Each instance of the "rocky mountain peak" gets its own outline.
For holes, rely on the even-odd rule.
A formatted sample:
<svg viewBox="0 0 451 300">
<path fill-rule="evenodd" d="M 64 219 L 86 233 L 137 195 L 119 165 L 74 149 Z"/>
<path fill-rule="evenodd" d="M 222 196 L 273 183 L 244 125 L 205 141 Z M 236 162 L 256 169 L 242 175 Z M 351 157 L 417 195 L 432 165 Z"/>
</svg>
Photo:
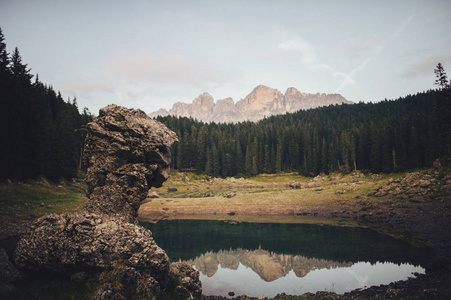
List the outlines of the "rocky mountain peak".
<svg viewBox="0 0 451 300">
<path fill-rule="evenodd" d="M 259 85 L 247 96 L 242 100 L 237 103 L 237 108 L 241 109 L 252 110 L 262 110 L 266 108 L 276 99 L 283 98 L 283 94 L 276 90 L 263 85 Z"/>
<path fill-rule="evenodd" d="M 194 99 L 192 105 L 193 109 L 195 109 L 203 111 L 208 111 L 214 107 L 215 105 L 213 97 L 210 94 L 206 93 L 202 93 L 198 98 Z"/>
<path fill-rule="evenodd" d="M 305 94 L 300 92 L 300 91 L 293 87 L 289 87 L 285 93 L 285 97 L 289 97 L 299 95 L 305 95 Z"/>
<path fill-rule="evenodd" d="M 235 104 L 232 98 L 227 98 L 216 102 L 210 94 L 206 93 L 201 94 L 190 104 L 178 102 L 169 111 L 161 110 L 150 114 L 150 117 L 172 115 L 186 117 L 192 117 L 205 122 L 217 122 L 219 123 L 226 122 L 257 121 L 268 116 L 290 112 L 294 112 L 301 109 L 308 109 L 323 106 L 338 104 L 353 104 L 353 102 L 348 101 L 339 94 L 308 94 L 301 92 L 293 87 L 288 88 L 285 94 L 277 90 L 264 85 L 259 85 L 252 90 L 252 92 Z"/>
</svg>

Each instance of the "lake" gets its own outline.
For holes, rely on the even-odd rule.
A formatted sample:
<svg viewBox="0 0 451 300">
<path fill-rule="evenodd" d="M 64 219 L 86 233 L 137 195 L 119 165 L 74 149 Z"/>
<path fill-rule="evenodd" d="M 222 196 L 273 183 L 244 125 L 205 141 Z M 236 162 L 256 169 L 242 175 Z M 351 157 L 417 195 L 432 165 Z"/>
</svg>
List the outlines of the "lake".
<svg viewBox="0 0 451 300">
<path fill-rule="evenodd" d="M 158 245 L 165 250 L 172 261 L 186 261 L 199 271 L 204 295 L 228 296 L 229 292 L 233 292 L 235 296 L 244 295 L 256 297 L 273 297 L 282 292 L 294 295 L 299 295 L 307 292 L 328 291 L 343 293 L 355 289 L 388 283 L 413 277 L 415 272 L 423 274 L 432 254 L 429 250 L 416 248 L 407 243 L 365 228 L 345 227 L 305 224 L 257 223 L 240 223 L 221 221 L 180 220 L 166 220 L 155 223 L 142 223 L 143 226 L 150 229 Z"/>
</svg>

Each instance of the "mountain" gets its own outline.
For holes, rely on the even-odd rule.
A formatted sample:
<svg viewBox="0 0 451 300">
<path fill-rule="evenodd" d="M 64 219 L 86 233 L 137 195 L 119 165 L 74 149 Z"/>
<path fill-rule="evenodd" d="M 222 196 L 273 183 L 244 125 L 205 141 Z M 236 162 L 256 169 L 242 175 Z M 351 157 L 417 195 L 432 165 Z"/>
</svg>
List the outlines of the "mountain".
<svg viewBox="0 0 451 300">
<path fill-rule="evenodd" d="M 259 85 L 248 95 L 235 104 L 232 98 L 228 98 L 215 102 L 212 96 L 207 93 L 203 93 L 190 104 L 178 102 L 168 111 L 164 109 L 151 113 L 150 117 L 172 115 L 184 117 L 191 117 L 205 122 L 230 123 L 244 121 L 256 121 L 272 115 L 284 114 L 288 112 L 294 112 L 299 110 L 331 105 L 332 104 L 353 104 L 353 102 L 347 100 L 339 94 L 309 94 L 303 93 L 292 87 L 283 94 L 279 91 L 263 85 Z"/>
</svg>

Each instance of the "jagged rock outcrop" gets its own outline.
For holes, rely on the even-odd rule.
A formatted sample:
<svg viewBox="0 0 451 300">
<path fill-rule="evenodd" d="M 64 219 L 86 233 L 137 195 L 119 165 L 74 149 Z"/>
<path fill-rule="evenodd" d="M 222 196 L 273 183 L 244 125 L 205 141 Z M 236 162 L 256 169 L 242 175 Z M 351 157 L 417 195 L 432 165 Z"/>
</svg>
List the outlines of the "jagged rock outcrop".
<svg viewBox="0 0 451 300">
<path fill-rule="evenodd" d="M 286 93 L 284 94 L 277 90 L 263 85 L 259 85 L 248 95 L 235 104 L 232 98 L 227 98 L 223 100 L 218 100 L 215 105 L 212 95 L 205 93 L 193 100 L 192 104 L 183 103 L 179 102 L 174 104 L 172 108 L 168 111 L 164 109 L 151 113 L 150 116 L 154 117 L 159 115 L 162 116 L 172 115 L 186 117 L 192 117 L 205 122 L 227 123 L 245 121 L 256 121 L 272 115 L 283 114 L 289 112 L 294 112 L 302 109 L 306 109 L 335 104 L 352 104 L 353 102 L 347 100 L 339 94 L 309 94 L 303 93 L 292 87 L 287 89 Z"/>
<path fill-rule="evenodd" d="M 140 202 L 146 198 L 149 188 L 153 186 L 158 187 L 168 178 L 171 155 L 169 149 L 177 140 L 176 135 L 162 124 L 153 120 L 141 111 L 110 105 L 100 111 L 100 115 L 92 122 L 88 124 L 84 161 L 88 168 L 86 179 L 88 186 L 87 194 L 90 199 L 82 213 L 53 214 L 42 217 L 35 222 L 27 233 L 23 235 L 15 250 L 15 263 L 23 272 L 59 274 L 75 280 L 82 280 L 92 274 L 100 274 L 97 289 L 92 299 L 153 299 L 160 297 L 168 287 L 172 274 L 183 275 L 180 291 L 194 295 L 201 295 L 201 284 L 195 270 L 188 266 L 173 267 L 171 273 L 168 256 L 155 242 L 150 231 L 135 224 Z"/>
<path fill-rule="evenodd" d="M 100 272 L 108 273 L 110 278 L 118 278 L 124 281 L 128 281 L 128 286 L 135 286 L 135 292 L 140 290 L 139 294 L 151 293 L 156 294 L 167 287 L 169 279 L 169 260 L 166 254 L 154 241 L 150 231 L 140 226 L 125 222 L 121 220 L 94 214 L 80 213 L 78 214 L 53 214 L 45 216 L 37 220 L 19 242 L 15 251 L 15 261 L 17 266 L 24 270 L 35 272 L 50 272 L 68 276 L 81 272 L 93 273 Z M 140 286 L 145 282 L 145 286 Z"/>
<path fill-rule="evenodd" d="M 87 195 L 89 199 L 86 209 L 90 212 L 112 215 L 122 218 L 126 221 L 132 221 L 136 219 L 140 202 L 146 198 L 148 190 L 152 187 L 159 187 L 169 177 L 170 155 L 170 148 L 177 140 L 176 135 L 162 124 L 152 119 L 140 110 L 127 109 L 113 104 L 100 110 L 99 116 L 87 126 L 88 132 L 84 154 L 84 161 L 87 167 L 86 181 L 88 185 Z"/>
</svg>

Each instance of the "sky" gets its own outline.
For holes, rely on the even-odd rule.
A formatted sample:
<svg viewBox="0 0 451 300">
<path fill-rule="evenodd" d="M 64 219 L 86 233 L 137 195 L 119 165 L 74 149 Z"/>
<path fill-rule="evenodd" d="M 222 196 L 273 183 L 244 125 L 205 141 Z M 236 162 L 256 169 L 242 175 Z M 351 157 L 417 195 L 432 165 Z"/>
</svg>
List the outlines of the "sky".
<svg viewBox="0 0 451 300">
<path fill-rule="evenodd" d="M 338 93 L 350 101 L 376 102 L 385 99 L 393 99 L 434 88 L 434 69 L 439 62 L 451 73 L 451 0 L 380 0 L 376 1 L 346 0 L 315 1 L 299 0 L 258 1 L 254 0 L 193 1 L 113 0 L 79 0 L 75 1 L 55 0 L 0 0 L 0 24 L 10 54 L 17 46 L 24 62 L 31 68 L 31 74 L 39 74 L 39 80 L 60 91 L 64 99 L 76 98 L 80 109 L 86 107 L 95 115 L 102 107 L 112 104 L 141 109 L 148 113 L 164 108 L 169 109 L 176 102 L 190 103 L 202 93 L 207 92 L 216 100 L 232 97 L 235 102 L 246 97 L 257 85 L 265 85 L 285 93 L 287 88 L 294 87 L 304 93 Z"/>
</svg>

